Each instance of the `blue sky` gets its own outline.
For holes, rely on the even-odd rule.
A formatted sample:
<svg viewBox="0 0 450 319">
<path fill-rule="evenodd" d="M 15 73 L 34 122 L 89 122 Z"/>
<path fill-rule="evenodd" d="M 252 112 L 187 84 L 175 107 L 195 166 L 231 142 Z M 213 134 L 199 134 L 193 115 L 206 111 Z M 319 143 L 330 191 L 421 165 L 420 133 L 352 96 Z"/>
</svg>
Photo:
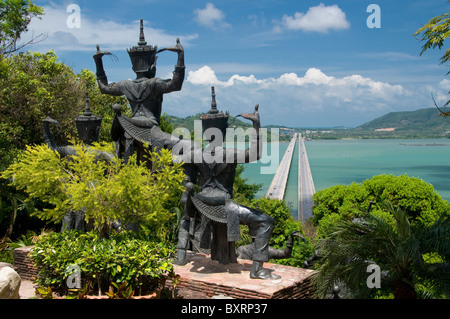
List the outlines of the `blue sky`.
<svg viewBox="0 0 450 319">
<path fill-rule="evenodd" d="M 215 85 L 218 108 L 233 115 L 252 110 L 255 104 L 259 103 L 262 125 L 276 124 L 294 127 L 322 127 L 338 126 L 355 127 L 389 112 L 413 110 L 434 106 L 430 96 L 432 92 L 440 105 L 446 102 L 450 88 L 450 79 L 446 76 L 448 66 L 438 64 L 444 50 L 431 50 L 420 56 L 422 43 L 411 35 L 431 18 L 449 11 L 450 5 L 447 0 L 352 0 L 316 1 L 312 0 L 204 1 L 147 0 L 135 1 L 46 1 L 36 0 L 37 4 L 44 7 L 45 14 L 41 20 L 33 20 L 24 40 L 32 34 L 47 33 L 46 40 L 27 48 L 36 51 L 54 50 L 61 61 L 73 67 L 77 72 L 83 68 L 95 70 L 93 56 L 96 43 L 104 50 L 109 50 L 118 56 L 119 62 L 104 57 L 105 69 L 110 82 L 135 78 L 125 49 L 137 45 L 139 30 L 139 19 L 144 19 L 146 41 L 161 48 L 174 45 L 178 36 L 185 49 L 186 76 L 182 91 L 168 94 L 164 97 L 163 112 L 178 116 L 186 116 L 208 111 L 210 104 L 210 86 Z M 158 55 L 157 77 L 169 79 L 177 58 L 175 53 L 166 51 Z M 367 12 L 369 4 L 377 4 L 380 10 L 380 28 L 369 28 L 366 21 L 373 11 Z M 66 12 L 69 4 L 77 4 L 80 9 L 80 25 L 73 28 L 66 22 L 74 11 Z"/>
</svg>

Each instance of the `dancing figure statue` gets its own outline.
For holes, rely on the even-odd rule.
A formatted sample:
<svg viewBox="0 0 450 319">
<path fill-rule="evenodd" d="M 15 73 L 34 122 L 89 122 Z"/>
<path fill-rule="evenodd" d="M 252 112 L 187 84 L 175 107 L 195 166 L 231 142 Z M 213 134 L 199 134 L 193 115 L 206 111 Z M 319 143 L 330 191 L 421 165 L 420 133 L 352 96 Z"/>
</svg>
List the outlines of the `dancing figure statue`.
<svg viewBox="0 0 450 319">
<path fill-rule="evenodd" d="M 96 64 L 96 72 L 99 89 L 104 94 L 126 97 L 131 107 L 132 113 L 131 118 L 122 114 L 120 105 L 114 105 L 113 109 L 116 114 L 111 129 L 112 139 L 116 142 L 118 155 L 123 158 L 126 164 L 129 158 L 136 150 L 139 161 L 142 161 L 145 150 L 142 144 L 147 144 L 151 147 L 151 151 L 158 151 L 162 148 L 172 149 L 177 144 L 191 141 L 182 141 L 178 138 L 162 131 L 160 127 L 160 118 L 162 109 L 163 95 L 175 91 L 181 90 L 185 75 L 184 54 L 184 49 L 178 38 L 174 47 L 157 50 L 156 46 L 147 45 L 144 35 L 143 20 L 140 20 L 140 35 L 138 45 L 127 50 L 131 60 L 133 70 L 136 74 L 136 80 L 124 80 L 117 83 L 108 83 L 102 60 L 103 55 L 113 55 L 107 51 L 101 51 L 97 44 L 97 53 L 93 56 Z M 178 53 L 178 58 L 172 79 L 162 79 L 156 78 L 156 68 L 157 54 L 166 50 Z"/>
<path fill-rule="evenodd" d="M 253 262 L 250 277 L 254 279 L 274 279 L 279 278 L 263 267 L 263 263 L 269 261 L 269 242 L 274 226 L 273 218 L 257 210 L 240 205 L 233 201 L 233 187 L 237 165 L 241 163 L 248 163 L 260 159 L 262 152 L 262 143 L 260 131 L 260 121 L 257 104 L 253 113 L 246 113 L 239 115 L 253 122 L 253 131 L 251 137 L 250 147 L 244 150 L 239 150 L 235 148 L 226 148 L 222 146 L 227 126 L 228 115 L 218 111 L 216 107 L 214 88 L 212 88 L 213 99 L 211 111 L 202 117 L 202 123 L 205 139 L 209 140 L 209 145 L 203 149 L 194 149 L 180 157 L 184 162 L 187 177 L 186 192 L 181 199 L 185 206 L 184 217 L 180 225 L 178 247 L 178 258 L 176 262 L 181 265 L 186 263 L 186 251 L 194 236 L 201 249 L 210 249 L 212 259 L 224 264 L 237 262 L 235 247 L 235 242 L 240 240 L 240 224 L 248 225 L 250 234 L 254 239 L 253 249 L 251 255 Z M 199 186 L 200 192 L 194 193 L 194 183 Z"/>
</svg>

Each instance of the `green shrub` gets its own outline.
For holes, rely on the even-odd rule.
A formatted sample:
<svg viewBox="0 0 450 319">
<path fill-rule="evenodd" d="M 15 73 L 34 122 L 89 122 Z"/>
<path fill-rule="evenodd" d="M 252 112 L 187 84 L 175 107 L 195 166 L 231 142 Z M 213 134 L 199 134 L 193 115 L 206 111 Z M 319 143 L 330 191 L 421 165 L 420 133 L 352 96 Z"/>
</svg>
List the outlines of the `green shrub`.
<svg viewBox="0 0 450 319">
<path fill-rule="evenodd" d="M 11 165 L 1 176 L 12 181 L 12 185 L 24 191 L 32 197 L 37 198 L 48 204 L 49 208 L 38 210 L 34 213 L 43 220 L 59 222 L 69 210 L 84 210 L 86 221 L 93 221 L 95 229 L 100 233 L 104 233 L 105 226 L 112 220 L 119 220 L 123 222 L 139 222 L 160 233 L 165 233 L 164 226 L 174 215 L 169 209 L 175 205 L 183 189 L 182 182 L 185 177 L 180 164 L 172 164 L 170 151 L 163 149 L 159 154 L 151 152 L 150 157 L 152 164 L 151 169 L 142 163 L 138 163 L 135 154 L 131 157 L 127 165 L 123 165 L 123 161 L 116 157 L 110 163 L 102 160 L 95 161 L 94 147 L 99 150 L 104 150 L 107 145 L 94 144 L 93 148 L 88 149 L 82 144 L 74 143 L 73 147 L 77 151 L 77 156 L 62 158 L 46 145 L 29 146 L 18 162 Z"/>
<path fill-rule="evenodd" d="M 441 215 L 446 213 L 449 209 L 450 205 L 437 194 L 432 185 L 418 178 L 410 177 L 406 175 L 397 176 L 389 175 L 379 175 L 360 183 L 353 183 L 350 185 L 338 185 L 316 192 L 313 196 L 314 203 L 313 212 L 313 224 L 318 227 L 318 234 L 322 237 L 326 236 L 331 226 L 338 220 L 349 221 L 355 217 L 359 217 L 366 212 L 370 202 L 373 202 L 370 212 L 380 217 L 384 218 L 389 222 L 393 223 L 392 217 L 384 210 L 384 203 L 388 202 L 405 212 L 413 225 L 417 225 L 420 227 L 430 227 Z"/>
<path fill-rule="evenodd" d="M 30 255 L 39 272 L 36 283 L 43 287 L 49 287 L 56 292 L 67 296 L 68 290 L 67 280 L 71 274 L 69 266 L 77 265 L 81 271 L 82 287 L 88 287 L 89 293 L 106 292 L 113 283 L 121 284 L 126 281 L 132 288 L 136 295 L 148 293 L 155 289 L 159 282 L 172 273 L 173 267 L 171 261 L 175 250 L 162 242 L 149 241 L 133 232 L 125 232 L 112 235 L 109 239 L 101 238 L 94 232 L 80 234 L 75 231 L 58 233 L 52 232 L 39 236 Z"/>
</svg>

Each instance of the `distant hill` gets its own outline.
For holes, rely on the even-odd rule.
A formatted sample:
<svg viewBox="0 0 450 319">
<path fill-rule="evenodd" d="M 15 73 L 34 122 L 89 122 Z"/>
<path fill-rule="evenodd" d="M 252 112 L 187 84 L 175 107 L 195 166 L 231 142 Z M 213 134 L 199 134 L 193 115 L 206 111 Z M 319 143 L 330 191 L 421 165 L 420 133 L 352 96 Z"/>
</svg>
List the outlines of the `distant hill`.
<svg viewBox="0 0 450 319">
<path fill-rule="evenodd" d="M 171 115 L 164 114 L 165 119 L 171 124 L 173 125 L 174 129 L 179 128 L 187 128 L 191 133 L 194 132 L 194 120 L 200 120 L 200 117 L 205 113 L 198 113 L 198 114 L 190 116 L 183 118 Z M 291 135 L 295 132 L 295 129 L 289 128 L 279 125 L 267 125 L 262 127 L 267 129 L 276 128 L 280 129 L 280 134 L 278 138 L 279 141 L 286 141 L 291 139 Z M 230 128 L 241 128 L 245 130 L 252 127 L 252 121 L 239 118 L 236 118 L 230 115 L 229 117 L 228 124 Z M 264 136 L 265 141 L 270 141 L 272 137 L 270 133 Z"/>
<path fill-rule="evenodd" d="M 421 109 L 414 111 L 396 112 L 392 112 L 366 123 L 354 129 L 361 131 L 386 132 L 394 132 L 398 134 L 419 135 L 430 135 L 428 134 L 437 135 L 445 135 L 446 132 L 450 132 L 450 118 L 445 118 L 441 116 L 436 108 L 427 108 L 425 109 Z M 448 112 L 448 109 L 443 110 Z"/>
<path fill-rule="evenodd" d="M 190 116 L 183 118 L 171 115 L 165 114 L 164 115 L 169 121 L 170 123 L 174 125 L 174 128 L 186 128 L 190 131 L 194 131 L 194 121 L 196 120 L 200 120 L 200 117 L 204 114 L 202 113 L 198 113 L 198 114 Z M 235 118 L 232 116 L 230 116 L 228 121 L 229 127 L 233 127 L 236 128 L 240 127 L 246 129 L 244 128 L 252 127 L 252 126 L 251 122 L 246 120 L 246 122 L 243 121 L 239 119 L 241 118 Z"/>
<path fill-rule="evenodd" d="M 414 111 L 392 112 L 377 118 L 352 129 L 346 129 L 341 127 L 317 129 L 295 128 L 296 129 L 289 128 L 279 125 L 268 125 L 262 127 L 280 129 L 280 141 L 290 140 L 291 134 L 297 131 L 302 132 L 303 137 L 315 139 L 331 139 L 354 138 L 422 138 L 450 138 L 450 117 L 446 118 L 441 116 L 436 108 L 427 108 Z M 183 127 L 188 129 L 192 132 L 194 128 L 194 120 L 199 120 L 202 113 L 182 118 L 165 114 L 166 118 L 176 127 Z M 250 121 L 243 121 L 230 116 L 229 123 L 229 127 L 240 128 L 246 128 L 251 127 Z M 444 112 L 450 111 L 450 108 L 442 108 Z"/>
</svg>

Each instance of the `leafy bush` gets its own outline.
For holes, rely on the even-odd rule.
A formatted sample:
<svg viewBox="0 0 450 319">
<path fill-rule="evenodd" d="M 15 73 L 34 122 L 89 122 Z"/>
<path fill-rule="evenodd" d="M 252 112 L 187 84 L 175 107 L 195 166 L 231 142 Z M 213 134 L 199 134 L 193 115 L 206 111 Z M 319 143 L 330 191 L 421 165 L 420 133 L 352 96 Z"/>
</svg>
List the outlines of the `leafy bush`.
<svg viewBox="0 0 450 319">
<path fill-rule="evenodd" d="M 0 48 L 0 119 L 0 174 L 20 156 L 27 146 L 44 142 L 41 120 L 49 114 L 61 124 L 52 130 L 58 145 L 68 145 L 68 137 L 77 135 L 74 118 L 83 112 L 85 105 L 85 92 L 89 92 L 90 106 L 93 113 L 103 118 L 100 133 L 100 141 L 111 141 L 109 130 L 114 116 L 111 105 L 118 103 L 125 105 L 127 100 L 123 97 L 115 97 L 103 94 L 99 91 L 95 74 L 88 70 L 83 69 L 79 73 L 75 73 L 73 69 L 63 63 L 59 62 L 55 52 L 51 51 L 45 53 L 25 52 L 15 55 L 2 56 L 1 51 L 6 48 Z M 8 181 L 0 177 L 0 238 L 5 232 L 7 237 L 17 237 L 31 227 L 35 230 L 39 230 L 42 226 L 39 220 L 28 216 L 36 207 L 42 210 L 43 206 L 39 201 L 30 206 L 31 200 L 24 206 L 23 201 L 27 196 L 13 187 L 7 187 Z M 9 29 L 18 31 L 13 35 L 19 37 L 21 32 L 25 31 L 31 17 L 41 9 L 29 1 L 8 1 L 5 8 L 5 1 L 0 1 L 0 7 L 1 15 L 6 14 L 6 20 L 0 18 L 0 38 L 6 37 L 0 45 L 7 44 L 11 35 L 4 33 L 3 26 Z M 14 233 L 12 228 L 15 224 Z"/>
<path fill-rule="evenodd" d="M 95 159 L 95 152 L 81 144 L 75 143 L 73 147 L 78 155 L 68 158 L 60 158 L 59 154 L 51 150 L 45 145 L 30 146 L 18 162 L 13 164 L 4 172 L 2 177 L 11 179 L 14 186 L 25 191 L 32 197 L 36 197 L 49 204 L 51 207 L 34 212 L 41 219 L 56 222 L 60 221 L 69 210 L 84 210 L 86 221 L 93 221 L 98 232 L 103 234 L 106 225 L 112 220 L 119 220 L 123 222 L 139 222 L 160 233 L 164 232 L 164 225 L 173 217 L 169 205 L 174 203 L 174 199 L 180 194 L 183 188 L 182 183 L 184 175 L 180 164 L 172 164 L 170 152 L 163 149 L 160 154 L 151 153 L 150 158 L 152 165 L 151 169 L 142 163 L 138 163 L 135 155 L 131 157 L 127 165 L 123 165 L 122 161 L 116 157 L 110 162 Z M 97 150 L 104 150 L 101 145 L 95 144 Z"/>
<path fill-rule="evenodd" d="M 448 262 L 450 247 L 450 229 L 449 216 L 444 214 L 432 225 L 427 228 L 418 223 L 414 225 L 410 222 L 406 212 L 393 206 L 386 202 L 385 209 L 389 214 L 390 218 L 366 213 L 361 219 L 354 221 L 338 220 L 327 237 L 318 241 L 318 250 L 320 254 L 320 260 L 313 279 L 316 284 L 316 293 L 318 298 L 328 298 L 339 285 L 340 298 L 385 298 L 391 296 L 395 298 L 448 298 L 450 294 L 450 266 Z M 379 285 L 376 290 L 368 286 L 368 265 L 378 266 L 380 270 Z"/>
<path fill-rule="evenodd" d="M 171 262 L 174 252 L 173 248 L 169 247 L 165 244 L 160 242 L 149 241 L 133 232 L 125 232 L 112 235 L 109 239 L 101 238 L 94 232 L 80 234 L 75 231 L 57 233 L 52 232 L 39 236 L 30 255 L 39 272 L 39 276 L 36 281 L 38 285 L 48 288 L 66 296 L 68 292 L 67 280 L 71 274 L 69 266 L 77 265 L 81 271 L 81 277 L 82 287 L 87 287 L 90 293 L 104 293 L 114 283 L 120 284 L 126 281 L 136 294 L 146 294 L 153 291 L 161 281 L 173 272 L 173 266 Z"/>
<path fill-rule="evenodd" d="M 340 220 L 348 221 L 355 217 L 359 217 L 366 212 L 370 202 L 373 202 L 370 213 L 381 217 L 381 216 L 393 223 L 392 217 L 387 214 L 384 208 L 384 203 L 389 202 L 396 207 L 404 211 L 410 219 L 412 224 L 424 227 L 430 227 L 441 215 L 446 213 L 449 209 L 450 205 L 437 194 L 432 185 L 420 179 L 403 175 L 399 176 L 387 175 L 379 175 L 366 180 L 362 183 L 353 183 L 347 186 L 343 185 L 338 185 L 316 192 L 313 196 L 314 203 L 313 212 L 313 222 L 318 228 L 318 235 L 324 238 L 328 234 L 330 227 Z"/>
</svg>

